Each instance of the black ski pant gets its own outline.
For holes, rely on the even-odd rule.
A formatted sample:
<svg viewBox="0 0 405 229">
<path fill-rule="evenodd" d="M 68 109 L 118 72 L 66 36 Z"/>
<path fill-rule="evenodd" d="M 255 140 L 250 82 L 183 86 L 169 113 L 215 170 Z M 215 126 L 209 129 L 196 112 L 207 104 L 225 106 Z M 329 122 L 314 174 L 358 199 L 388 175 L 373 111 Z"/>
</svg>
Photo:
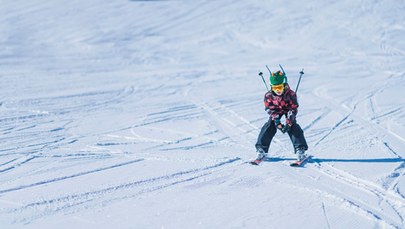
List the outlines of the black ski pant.
<svg viewBox="0 0 405 229">
<path fill-rule="evenodd" d="M 267 153 L 269 150 L 270 144 L 273 138 L 277 131 L 277 129 L 274 121 L 270 119 L 263 126 L 258 137 L 256 145 L 256 149 L 261 148 Z M 295 153 L 298 149 L 302 149 L 307 150 L 308 146 L 305 139 L 303 131 L 299 125 L 295 122 L 294 122 L 291 127 L 289 131 L 287 132 L 290 138 L 294 148 Z"/>
</svg>

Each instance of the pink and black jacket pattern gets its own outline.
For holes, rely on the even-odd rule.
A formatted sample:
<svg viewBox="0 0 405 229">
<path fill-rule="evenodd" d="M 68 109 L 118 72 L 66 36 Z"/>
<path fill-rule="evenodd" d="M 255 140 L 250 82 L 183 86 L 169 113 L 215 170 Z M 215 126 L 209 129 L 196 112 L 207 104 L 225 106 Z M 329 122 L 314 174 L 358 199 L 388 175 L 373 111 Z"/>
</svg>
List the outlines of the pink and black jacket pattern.
<svg viewBox="0 0 405 229">
<path fill-rule="evenodd" d="M 270 115 L 272 120 L 279 119 L 284 115 L 286 116 L 286 123 L 291 126 L 296 121 L 296 117 L 298 110 L 299 105 L 297 99 L 296 93 L 290 89 L 289 85 L 285 82 L 285 92 L 281 95 L 277 95 L 271 91 L 267 92 L 264 97 L 264 103 L 266 112 Z"/>
</svg>

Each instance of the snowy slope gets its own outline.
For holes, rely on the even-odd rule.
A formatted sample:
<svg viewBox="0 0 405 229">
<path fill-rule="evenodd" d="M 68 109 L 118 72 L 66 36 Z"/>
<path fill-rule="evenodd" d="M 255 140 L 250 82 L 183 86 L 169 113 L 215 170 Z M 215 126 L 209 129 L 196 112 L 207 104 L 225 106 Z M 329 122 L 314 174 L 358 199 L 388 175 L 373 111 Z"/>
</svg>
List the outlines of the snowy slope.
<svg viewBox="0 0 405 229">
<path fill-rule="evenodd" d="M 354 0 L 332 1 L 233 1 L 168 1 L 88 0 L 84 1 L 2 0 L 0 10 L 0 186 L 0 228 L 315 228 L 405 228 L 405 1 L 362 1 Z M 260 128 L 268 118 L 262 103 L 265 89 L 257 73 L 265 70 L 266 63 L 273 71 L 283 64 L 292 87 L 296 86 L 300 70 L 304 67 L 305 73 L 298 92 L 300 106 L 297 120 L 305 132 L 313 159 L 302 168 L 292 168 L 287 165 L 295 157 L 288 136 L 278 133 L 270 149 L 271 159 L 256 167 L 245 163 L 255 157 L 254 145 Z"/>
</svg>

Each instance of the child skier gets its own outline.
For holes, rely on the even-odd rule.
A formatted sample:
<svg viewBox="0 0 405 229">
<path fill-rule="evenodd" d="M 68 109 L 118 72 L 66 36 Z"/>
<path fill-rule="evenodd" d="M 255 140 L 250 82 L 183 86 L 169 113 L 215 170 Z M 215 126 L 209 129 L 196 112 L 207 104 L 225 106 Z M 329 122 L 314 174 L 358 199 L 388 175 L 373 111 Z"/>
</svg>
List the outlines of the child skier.
<svg viewBox="0 0 405 229">
<path fill-rule="evenodd" d="M 257 160 L 263 160 L 267 155 L 272 139 L 277 131 L 278 129 L 283 133 L 288 133 L 294 148 L 295 153 L 297 156 L 297 160 L 300 161 L 305 158 L 305 152 L 308 148 L 303 131 L 296 121 L 296 117 L 298 110 L 298 104 L 297 97 L 294 91 L 290 89 L 286 79 L 286 75 L 284 71 L 278 71 L 270 75 L 271 90 L 265 94 L 264 99 L 265 110 L 270 116 L 269 120 L 262 127 L 255 146 L 258 154 Z M 282 116 L 285 116 L 285 124 L 281 123 Z"/>
</svg>

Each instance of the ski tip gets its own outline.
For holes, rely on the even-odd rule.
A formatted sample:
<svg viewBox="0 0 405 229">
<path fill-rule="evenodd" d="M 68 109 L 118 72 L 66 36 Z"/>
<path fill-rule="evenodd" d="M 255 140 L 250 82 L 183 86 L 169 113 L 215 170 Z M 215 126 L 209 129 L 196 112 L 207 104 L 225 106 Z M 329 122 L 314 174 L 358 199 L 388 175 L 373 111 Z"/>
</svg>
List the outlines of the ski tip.
<svg viewBox="0 0 405 229">
<path fill-rule="evenodd" d="M 250 164 L 254 165 L 258 165 L 263 161 L 261 160 L 253 160 L 255 161 L 251 161 Z"/>
<path fill-rule="evenodd" d="M 312 155 L 310 155 L 306 156 L 302 161 L 297 161 L 290 163 L 290 166 L 293 167 L 299 167 L 303 165 L 305 163 L 310 159 L 312 158 Z"/>
</svg>

